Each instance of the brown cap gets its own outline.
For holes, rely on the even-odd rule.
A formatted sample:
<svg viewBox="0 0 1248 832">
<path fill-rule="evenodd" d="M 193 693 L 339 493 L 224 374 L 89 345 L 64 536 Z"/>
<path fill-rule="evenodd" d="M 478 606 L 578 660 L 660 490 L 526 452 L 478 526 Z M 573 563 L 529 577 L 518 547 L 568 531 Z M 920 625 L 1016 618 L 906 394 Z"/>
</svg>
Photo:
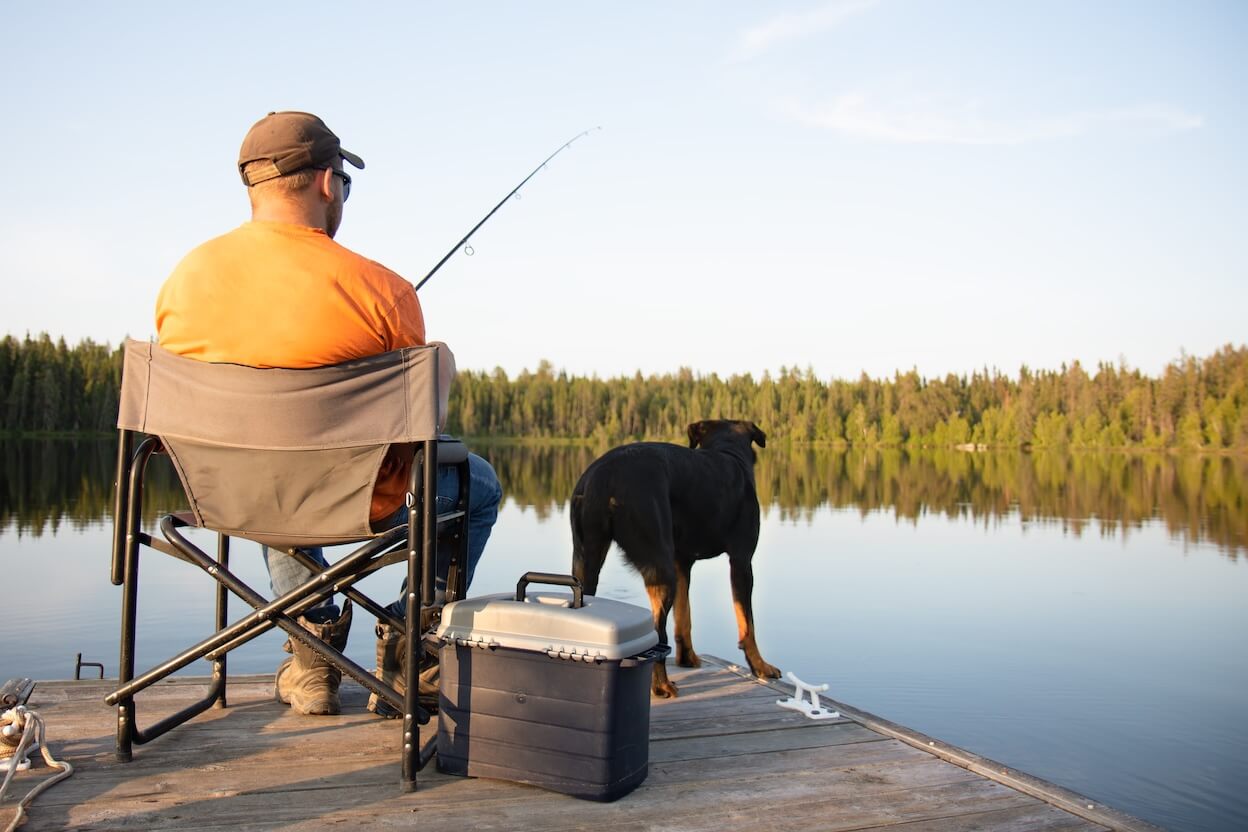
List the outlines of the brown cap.
<svg viewBox="0 0 1248 832">
<path fill-rule="evenodd" d="M 341 148 L 340 140 L 318 116 L 303 112 L 272 112 L 252 126 L 243 141 L 238 161 L 240 176 L 248 186 L 306 169 L 331 167 L 340 170 L 344 159 L 358 169 L 364 169 L 364 162 L 360 157 Z M 267 161 L 270 165 L 256 166 L 244 173 L 244 166 L 256 161 Z"/>
</svg>

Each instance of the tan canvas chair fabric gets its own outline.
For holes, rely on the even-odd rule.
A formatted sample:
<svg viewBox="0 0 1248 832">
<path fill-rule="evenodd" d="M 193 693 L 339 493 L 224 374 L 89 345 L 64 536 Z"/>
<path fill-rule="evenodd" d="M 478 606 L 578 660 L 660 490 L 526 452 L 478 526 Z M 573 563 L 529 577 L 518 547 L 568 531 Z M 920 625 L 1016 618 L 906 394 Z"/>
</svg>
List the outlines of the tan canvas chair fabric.
<svg viewBox="0 0 1248 832">
<path fill-rule="evenodd" d="M 389 446 L 437 439 L 437 350 L 432 347 L 408 348 L 331 366 L 305 369 L 258 369 L 239 365 L 207 363 L 175 355 L 152 343 L 132 340 L 126 341 L 118 427 L 159 436 L 174 463 L 199 526 L 279 547 L 328 545 L 370 538 L 369 512 L 377 472 Z"/>
</svg>

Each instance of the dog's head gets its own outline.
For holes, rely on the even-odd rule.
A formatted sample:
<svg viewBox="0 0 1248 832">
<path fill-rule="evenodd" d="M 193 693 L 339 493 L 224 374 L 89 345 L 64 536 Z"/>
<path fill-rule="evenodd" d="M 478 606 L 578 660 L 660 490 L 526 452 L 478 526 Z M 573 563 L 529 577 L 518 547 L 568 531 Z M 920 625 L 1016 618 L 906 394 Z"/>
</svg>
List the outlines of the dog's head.
<svg viewBox="0 0 1248 832">
<path fill-rule="evenodd" d="M 753 421 L 725 420 L 704 420 L 688 425 L 689 448 L 708 447 L 721 441 L 743 443 L 747 448 L 752 441 L 760 447 L 765 447 L 766 434 Z"/>
</svg>

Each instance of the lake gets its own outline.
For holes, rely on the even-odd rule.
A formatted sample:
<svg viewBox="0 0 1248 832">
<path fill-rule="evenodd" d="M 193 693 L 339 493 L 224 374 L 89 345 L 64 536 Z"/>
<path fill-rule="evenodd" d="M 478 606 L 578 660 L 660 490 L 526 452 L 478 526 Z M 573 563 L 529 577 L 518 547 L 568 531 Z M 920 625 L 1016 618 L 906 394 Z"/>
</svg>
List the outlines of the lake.
<svg viewBox="0 0 1248 832">
<path fill-rule="evenodd" d="M 1248 828 L 1248 460 L 1213 456 L 804 450 L 780 447 L 760 450 L 757 477 L 764 518 L 755 564 L 755 612 L 760 649 L 769 661 L 811 683 L 827 683 L 834 698 L 1087 795 L 1165 827 L 1198 831 Z M 120 591 L 108 582 L 113 443 L 106 441 L 11 441 L 0 441 L 0 564 L 6 616 L 0 647 L 0 680 L 19 675 L 42 679 L 71 678 L 76 652 L 116 676 Z M 498 470 L 507 497 L 471 593 L 511 591 L 524 570 L 569 571 L 570 535 L 564 502 L 595 451 L 581 447 L 478 445 Z M 211 583 L 192 566 L 154 555 L 143 561 L 139 663 L 163 658 L 211 631 Z M 698 563 L 690 585 L 695 649 L 739 662 L 726 559 Z M 647 607 L 642 583 L 616 553 L 609 556 L 599 593 Z M 232 672 L 269 672 L 280 658 L 281 635 L 271 633 L 230 655 Z M 149 520 L 182 501 L 171 472 L 158 471 L 144 513 Z M 257 547 L 236 546 L 232 566 L 250 584 L 267 587 Z M 366 667 L 374 666 L 372 628 L 361 614 L 346 652 Z M 388 597 L 400 578 L 387 572 L 370 577 L 362 587 Z"/>
</svg>

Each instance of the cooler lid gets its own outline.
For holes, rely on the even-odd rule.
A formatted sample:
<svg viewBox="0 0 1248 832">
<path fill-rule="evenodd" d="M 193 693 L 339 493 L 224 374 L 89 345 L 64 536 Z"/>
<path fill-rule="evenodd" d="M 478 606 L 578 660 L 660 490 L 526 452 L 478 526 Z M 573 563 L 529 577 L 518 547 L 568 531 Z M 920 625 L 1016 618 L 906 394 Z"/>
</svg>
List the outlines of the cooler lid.
<svg viewBox="0 0 1248 832">
<path fill-rule="evenodd" d="M 573 608 L 573 593 L 551 591 L 528 592 L 523 602 L 506 593 L 466 599 L 445 605 L 436 634 L 442 640 L 487 647 L 503 647 L 545 653 L 553 657 L 586 661 L 623 659 L 642 653 L 657 644 L 658 640 L 650 611 L 635 605 L 606 598 L 583 596 L 583 607 Z"/>
</svg>

